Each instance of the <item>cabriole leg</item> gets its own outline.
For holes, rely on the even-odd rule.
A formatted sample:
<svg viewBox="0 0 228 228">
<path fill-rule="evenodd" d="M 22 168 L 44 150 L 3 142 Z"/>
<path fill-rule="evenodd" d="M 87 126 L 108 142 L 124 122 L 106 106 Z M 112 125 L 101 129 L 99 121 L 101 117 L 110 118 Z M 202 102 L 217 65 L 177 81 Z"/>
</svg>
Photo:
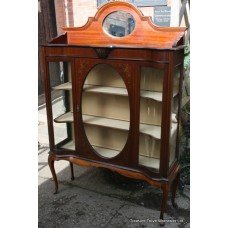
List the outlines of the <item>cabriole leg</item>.
<svg viewBox="0 0 228 228">
<path fill-rule="evenodd" d="M 71 176 L 71 180 L 74 180 L 74 173 L 73 164 L 74 163 L 70 162 Z"/>
<path fill-rule="evenodd" d="M 56 174 L 54 166 L 55 156 L 53 154 L 49 154 L 48 161 L 49 166 L 52 174 L 53 179 L 55 183 L 55 190 L 54 194 L 56 194 L 58 191 L 58 183 Z"/>
<path fill-rule="evenodd" d="M 169 188 L 169 184 L 167 183 L 163 183 L 161 188 L 162 188 L 163 195 L 162 196 L 161 210 L 160 213 L 160 219 L 163 220 L 163 217 L 167 202 Z M 164 222 L 160 222 L 160 226 L 161 224 L 162 226 L 166 224 Z"/>
<path fill-rule="evenodd" d="M 171 200 L 173 207 L 175 207 L 176 209 L 177 205 L 175 202 L 176 193 L 180 177 L 180 172 L 178 172 L 178 173 L 172 184 L 172 191 L 171 189 L 172 193 Z"/>
</svg>

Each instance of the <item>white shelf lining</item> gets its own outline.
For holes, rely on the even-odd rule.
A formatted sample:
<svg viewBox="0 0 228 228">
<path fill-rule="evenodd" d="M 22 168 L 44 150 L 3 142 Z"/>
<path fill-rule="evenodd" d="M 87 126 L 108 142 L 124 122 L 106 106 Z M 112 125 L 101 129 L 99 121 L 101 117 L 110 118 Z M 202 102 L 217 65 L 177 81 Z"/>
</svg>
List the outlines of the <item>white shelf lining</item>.
<svg viewBox="0 0 228 228">
<path fill-rule="evenodd" d="M 74 122 L 73 119 L 73 112 L 68 112 L 64 114 L 59 116 L 60 117 L 55 118 L 54 121 L 54 122 L 59 123 L 61 123 L 72 122 L 70 123 Z"/>
<path fill-rule="evenodd" d="M 68 83 L 64 83 L 57 86 L 53 87 L 54 90 L 72 90 L 72 83 L 70 82 L 66 82 Z"/>
<path fill-rule="evenodd" d="M 128 131 L 130 126 L 130 122 L 121 120 L 112 119 L 101 117 L 94 116 L 88 115 L 83 115 L 83 122 L 86 124 L 94 125 L 99 126 L 106 127 Z M 143 124 L 140 124 L 140 133 L 149 135 L 154 138 L 160 140 L 161 138 L 161 127 L 159 126 Z M 65 114 L 60 116 L 55 119 L 55 122 L 59 123 L 72 122 L 73 122 L 73 113 L 71 112 L 69 112 Z M 176 123 L 172 123 L 172 129 L 174 129 L 178 126 L 177 125 Z"/>
<path fill-rule="evenodd" d="M 94 150 L 100 154 L 102 156 L 108 158 L 112 158 L 118 155 L 121 151 L 111 149 L 95 146 L 93 146 Z"/>
<path fill-rule="evenodd" d="M 108 94 L 124 96 L 128 96 L 128 93 L 126 88 L 111 87 L 103 86 L 91 85 L 85 84 L 83 89 L 84 89 L 85 92 L 91 92 L 95 93 Z M 159 102 L 162 102 L 162 93 L 160 92 L 151 91 L 141 90 L 140 94 L 142 98 L 147 98 L 152 99 Z M 72 86 L 70 82 L 68 82 L 55 87 L 52 89 L 59 90 L 71 90 L 72 88 Z M 179 93 L 174 93 L 174 94 L 173 98 L 174 97 Z"/>
<path fill-rule="evenodd" d="M 152 168 L 159 169 L 159 165 L 160 161 L 159 159 L 153 158 L 148 157 L 139 155 L 139 164 L 145 166 Z M 93 147 L 97 153 L 98 153 L 102 156 L 107 158 L 111 158 L 117 156 L 120 152 L 121 151 L 113 150 L 111 149 L 94 146 Z M 71 150 L 75 150 L 75 145 L 74 141 L 70 141 L 61 147 L 61 148 Z"/>
<path fill-rule="evenodd" d="M 128 96 L 128 94 L 127 89 L 123 88 L 112 87 L 102 86 L 89 85 L 85 85 L 84 87 L 84 91 L 88 92 L 92 92 L 108 94 L 120 95 L 124 96 Z M 157 101 L 162 102 L 162 92 L 150 91 L 145 90 L 141 90 L 140 92 L 140 96 L 143 98 L 149 98 Z M 179 93 L 177 92 L 172 96 L 174 97 Z"/>
<path fill-rule="evenodd" d="M 139 155 L 139 164 L 144 166 L 156 169 L 159 169 L 160 161 L 161 160 L 156 158 L 152 158 L 145 156 Z"/>
</svg>

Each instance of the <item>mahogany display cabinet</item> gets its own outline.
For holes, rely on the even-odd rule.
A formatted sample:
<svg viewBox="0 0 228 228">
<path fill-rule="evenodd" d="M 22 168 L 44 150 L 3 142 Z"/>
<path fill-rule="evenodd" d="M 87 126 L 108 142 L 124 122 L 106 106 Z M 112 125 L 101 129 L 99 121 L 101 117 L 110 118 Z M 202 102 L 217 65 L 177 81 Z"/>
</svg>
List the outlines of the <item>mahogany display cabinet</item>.
<svg viewBox="0 0 228 228">
<path fill-rule="evenodd" d="M 112 1 L 100 7 L 95 16 L 89 19 L 84 27 L 74 28 L 62 28 L 66 33 L 54 39 L 49 43 L 42 46 L 46 102 L 50 148 L 50 152 L 48 160 L 55 184 L 55 193 L 58 189 L 58 184 L 53 162 L 60 160 L 66 160 L 70 162 L 72 179 L 74 178 L 73 171 L 73 165 L 100 167 L 106 168 L 128 177 L 146 181 L 150 184 L 162 190 L 163 194 L 161 206 L 160 219 L 163 219 L 169 189 L 171 189 L 171 198 L 173 206 L 180 172 L 179 155 L 178 145 L 183 75 L 184 39 L 185 28 L 158 27 L 154 25 L 150 18 L 145 16 L 132 4 L 119 1 Z M 55 82 L 57 74 L 60 82 Z M 57 92 L 59 99 L 54 97 Z"/>
</svg>

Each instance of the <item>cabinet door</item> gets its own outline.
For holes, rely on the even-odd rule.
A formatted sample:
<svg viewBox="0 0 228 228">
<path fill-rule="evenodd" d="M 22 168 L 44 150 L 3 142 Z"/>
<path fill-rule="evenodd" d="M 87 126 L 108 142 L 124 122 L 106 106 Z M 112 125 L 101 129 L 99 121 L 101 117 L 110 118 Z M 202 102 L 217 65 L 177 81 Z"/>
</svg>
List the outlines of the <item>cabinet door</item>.
<svg viewBox="0 0 228 228">
<path fill-rule="evenodd" d="M 128 61 L 110 60 L 82 59 L 75 60 L 76 72 L 76 89 L 77 93 L 76 106 L 76 147 L 79 154 L 84 157 L 99 161 L 103 161 L 126 165 L 136 165 L 138 160 L 138 137 L 137 139 L 139 112 L 139 90 L 137 81 L 136 68 L 134 63 Z"/>
</svg>

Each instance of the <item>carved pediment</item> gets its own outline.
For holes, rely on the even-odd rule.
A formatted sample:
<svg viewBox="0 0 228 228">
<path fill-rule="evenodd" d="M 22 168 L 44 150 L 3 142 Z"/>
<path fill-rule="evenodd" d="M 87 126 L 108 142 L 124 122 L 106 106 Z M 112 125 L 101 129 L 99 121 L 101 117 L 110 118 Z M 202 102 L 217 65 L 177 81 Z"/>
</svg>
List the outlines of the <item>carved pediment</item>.
<svg viewBox="0 0 228 228">
<path fill-rule="evenodd" d="M 64 31 L 66 31 L 67 45 L 87 46 L 94 47 L 96 52 L 100 58 L 107 58 L 111 50 L 108 48 L 112 45 L 116 47 L 139 48 L 171 49 L 178 46 L 183 44 L 183 39 L 186 28 L 163 27 L 159 27 L 154 24 L 149 17 L 145 17 L 137 7 L 130 3 L 123 1 L 111 1 L 99 8 L 95 16 L 89 18 L 87 23 L 84 26 L 76 28 L 63 28 Z M 120 26 L 113 23 L 113 27 L 111 31 L 104 29 L 104 22 L 109 15 L 115 12 L 120 12 L 133 16 L 128 18 L 129 22 L 130 32 L 126 33 L 120 31 L 121 30 Z M 119 27 L 119 36 L 115 34 Z M 135 24 L 130 24 L 133 20 Z"/>
</svg>

